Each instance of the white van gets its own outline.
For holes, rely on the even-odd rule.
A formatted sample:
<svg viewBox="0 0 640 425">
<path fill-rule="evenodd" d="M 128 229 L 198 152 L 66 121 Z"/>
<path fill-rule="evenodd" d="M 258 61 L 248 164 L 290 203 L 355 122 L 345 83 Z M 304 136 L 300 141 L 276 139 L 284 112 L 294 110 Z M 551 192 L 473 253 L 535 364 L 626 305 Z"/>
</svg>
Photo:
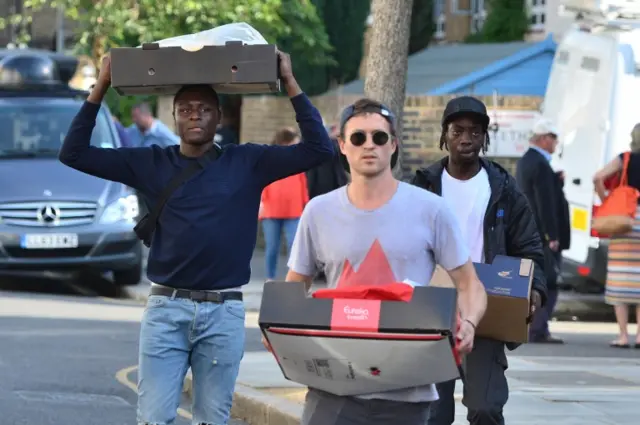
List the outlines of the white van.
<svg viewBox="0 0 640 425">
<path fill-rule="evenodd" d="M 558 125 L 560 142 L 552 161 L 553 169 L 565 171 L 564 191 L 570 206 L 571 224 L 571 248 L 563 253 L 564 260 L 563 275 L 565 282 L 575 287 L 587 287 L 590 292 L 603 290 L 606 279 L 607 242 L 591 230 L 591 217 L 599 204 L 592 181 L 594 173 L 615 156 L 629 149 L 630 133 L 635 124 L 640 122 L 640 13 L 630 12 L 616 18 L 601 12 L 607 2 L 597 1 L 574 1 L 570 12 L 580 12 L 582 17 L 575 22 L 580 25 L 568 32 L 558 46 L 551 71 L 542 111 L 543 116 L 551 119 Z M 639 2 L 608 2 L 611 3 L 632 3 L 640 6 Z"/>
</svg>

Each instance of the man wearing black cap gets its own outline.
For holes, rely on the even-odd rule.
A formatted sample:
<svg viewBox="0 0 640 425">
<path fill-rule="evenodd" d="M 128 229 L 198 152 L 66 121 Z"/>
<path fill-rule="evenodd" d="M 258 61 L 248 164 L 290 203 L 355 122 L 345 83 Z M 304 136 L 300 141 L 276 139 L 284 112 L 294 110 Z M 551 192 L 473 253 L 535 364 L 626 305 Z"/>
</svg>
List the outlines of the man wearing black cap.
<svg viewBox="0 0 640 425">
<path fill-rule="evenodd" d="M 396 119 L 387 107 L 373 100 L 361 99 L 342 112 L 338 139 L 345 166 L 351 175 L 351 183 L 311 200 L 303 212 L 292 248 L 287 281 L 310 283 L 312 278 L 320 269 L 325 272 L 328 288 L 368 285 L 384 285 L 402 281 L 418 287 L 429 284 L 436 262 L 448 271 L 457 287 L 462 320 L 458 337 L 461 341 L 461 351 L 468 352 L 471 348 L 475 327 L 483 316 L 486 305 L 486 294 L 469 259 L 469 253 L 453 215 L 442 198 L 395 179 L 391 170 L 398 157 L 398 142 L 395 135 Z M 438 397 L 433 384 L 387 392 L 347 397 L 330 394 L 313 388 L 308 392 L 301 425 L 425 425 L 429 404 Z"/>
<path fill-rule="evenodd" d="M 151 236 L 147 273 L 153 283 L 141 324 L 138 378 L 138 425 L 173 424 L 181 400 L 184 376 L 190 367 L 193 374 L 193 424 L 228 424 L 236 378 L 244 351 L 245 331 L 245 314 L 241 289 L 250 280 L 250 262 L 256 242 L 259 203 L 262 190 L 274 181 L 303 172 L 332 158 L 334 150 L 319 113 L 299 87 L 293 75 L 289 56 L 278 51 L 281 79 L 295 111 L 303 142 L 289 146 L 271 146 L 255 144 L 229 145 L 222 149 L 214 143 L 217 125 L 221 115 L 217 93 L 208 85 L 185 86 L 175 95 L 173 113 L 181 145 L 110 149 L 99 148 L 89 145 L 96 121 L 106 117 L 99 109 L 112 80 L 108 56 L 103 62 L 97 83 L 71 124 L 59 154 L 60 161 L 72 168 L 97 177 L 122 183 L 144 194 L 155 207 L 175 177 L 189 171 L 192 176 L 172 190 Z M 131 221 L 122 220 L 122 229 L 134 240 Z M 117 205 L 119 194 L 109 192 L 107 201 Z"/>
<path fill-rule="evenodd" d="M 443 197 L 456 216 L 473 262 L 491 263 L 497 254 L 531 259 L 536 263 L 531 300 L 531 313 L 542 305 L 546 298 L 546 285 L 542 268 L 544 261 L 541 240 L 531 211 L 525 198 L 517 188 L 514 179 L 502 166 L 479 156 L 487 151 L 490 141 L 488 130 L 490 120 L 485 105 L 476 98 L 465 96 L 452 99 L 446 106 L 443 116 L 440 148 L 449 151 L 448 156 L 424 169 L 417 171 L 412 183 Z M 473 350 L 465 358 L 466 377 L 463 402 L 468 408 L 467 418 L 472 425 L 504 425 L 503 408 L 508 399 L 508 387 L 505 375 L 507 360 L 504 348 L 514 349 L 518 344 L 476 337 Z M 428 425 L 451 425 L 454 421 L 454 400 L 455 380 L 437 385 L 439 400 L 432 404 Z"/>
</svg>

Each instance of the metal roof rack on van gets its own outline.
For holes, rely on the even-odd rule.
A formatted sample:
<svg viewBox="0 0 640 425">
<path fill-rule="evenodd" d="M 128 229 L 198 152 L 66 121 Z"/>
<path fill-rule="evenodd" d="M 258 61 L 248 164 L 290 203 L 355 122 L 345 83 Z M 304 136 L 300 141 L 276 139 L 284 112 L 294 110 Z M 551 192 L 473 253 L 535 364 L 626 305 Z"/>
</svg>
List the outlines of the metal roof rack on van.
<svg viewBox="0 0 640 425">
<path fill-rule="evenodd" d="M 559 7 L 559 15 L 573 17 L 577 26 L 584 30 L 592 30 L 598 28 L 603 28 L 623 30 L 627 30 L 640 29 L 640 2 L 633 0 L 564 0 Z"/>
<path fill-rule="evenodd" d="M 23 98 L 27 97 L 52 98 L 80 98 L 84 99 L 88 96 L 89 92 L 72 88 L 65 84 L 47 84 L 31 83 L 9 84 L 4 84 L 0 83 L 0 98 L 17 97 Z"/>
<path fill-rule="evenodd" d="M 74 89 L 69 84 L 77 70 L 79 61 L 76 57 L 47 51 L 27 48 L 21 49 L 0 49 L 0 97 L 61 97 L 74 98 L 89 95 L 85 91 Z"/>
</svg>

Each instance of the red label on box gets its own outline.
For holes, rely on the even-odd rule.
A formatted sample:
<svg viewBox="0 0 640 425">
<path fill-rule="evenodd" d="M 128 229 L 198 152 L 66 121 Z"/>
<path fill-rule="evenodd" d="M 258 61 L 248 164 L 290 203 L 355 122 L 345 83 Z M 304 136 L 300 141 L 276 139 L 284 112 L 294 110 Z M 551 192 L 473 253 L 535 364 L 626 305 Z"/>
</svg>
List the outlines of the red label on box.
<svg viewBox="0 0 640 425">
<path fill-rule="evenodd" d="M 381 301 L 373 300 L 341 299 L 334 299 L 333 304 L 331 322 L 331 330 L 354 330 L 379 331 L 379 325 L 381 305 Z"/>
</svg>

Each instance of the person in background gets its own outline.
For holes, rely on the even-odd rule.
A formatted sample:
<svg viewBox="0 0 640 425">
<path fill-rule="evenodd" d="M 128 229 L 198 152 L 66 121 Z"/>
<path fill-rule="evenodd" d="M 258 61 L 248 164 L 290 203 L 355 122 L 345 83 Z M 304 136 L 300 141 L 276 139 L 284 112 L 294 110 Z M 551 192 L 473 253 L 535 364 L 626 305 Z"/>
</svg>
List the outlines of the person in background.
<svg viewBox="0 0 640 425">
<path fill-rule="evenodd" d="M 281 236 L 284 231 L 289 254 L 296 232 L 299 219 L 309 199 L 307 188 L 307 182 L 305 173 L 301 173 L 273 182 L 262 191 L 259 215 L 261 221 L 265 243 L 265 256 L 266 280 L 272 280 L 276 278 L 277 266 L 281 243 Z M 292 128 L 285 128 L 277 131 L 271 145 L 278 146 L 291 146 L 300 142 L 300 138 L 297 132 Z"/>
<path fill-rule="evenodd" d="M 132 147 L 147 147 L 153 145 L 157 145 L 161 147 L 166 147 L 179 144 L 180 140 L 176 134 L 164 124 L 153 116 L 150 105 L 146 103 L 141 103 L 132 107 L 131 116 L 133 123 L 127 130 Z"/>
<path fill-rule="evenodd" d="M 311 200 L 315 197 L 329 192 L 347 184 L 348 177 L 339 154 L 339 148 L 337 138 L 339 130 L 337 125 L 334 125 L 329 128 L 329 133 L 336 149 L 336 154 L 334 158 L 310 170 L 306 173 L 308 185 L 309 197 Z"/>
<path fill-rule="evenodd" d="M 129 136 L 125 128 L 121 123 L 119 119 L 114 115 L 112 115 L 113 121 L 121 143 L 122 148 L 123 147 L 132 147 L 130 143 Z"/>
<path fill-rule="evenodd" d="M 448 156 L 424 169 L 417 171 L 412 183 L 443 197 L 456 217 L 473 262 L 480 263 L 492 263 L 495 255 L 505 255 L 533 260 L 535 264 L 533 286 L 531 293 L 531 312 L 535 313 L 544 302 L 546 291 L 542 266 L 544 260 L 541 241 L 526 199 L 518 190 L 514 179 L 505 169 L 495 162 L 480 157 L 480 153 L 487 151 L 490 141 L 488 131 L 490 120 L 485 105 L 476 98 L 464 96 L 453 99 L 447 104 L 442 119 L 442 131 L 439 148 L 448 150 Z M 468 409 L 467 419 L 471 425 L 501 425 L 505 423 L 503 411 L 509 396 L 509 388 L 505 373 L 508 363 L 504 347 L 514 350 L 518 344 L 481 337 L 476 337 L 473 351 L 466 356 L 465 365 L 467 375 L 464 387 L 463 403 Z M 432 403 L 427 425 L 451 425 L 455 419 L 455 405 L 454 396 L 456 380 L 436 384 L 440 399 Z"/>
<path fill-rule="evenodd" d="M 324 268 L 329 288 L 369 285 L 382 285 L 406 281 L 422 286 L 429 285 L 436 263 L 446 269 L 458 290 L 458 303 L 461 316 L 459 333 L 460 351 L 467 354 L 473 347 L 475 330 L 486 309 L 486 293 L 469 258 L 469 252 L 454 215 L 442 198 L 394 178 L 392 171 L 398 156 L 398 140 L 396 136 L 396 118 L 386 106 L 372 99 L 361 99 L 343 110 L 340 123 L 339 145 L 352 178 L 349 184 L 313 199 L 303 213 L 289 261 L 288 281 L 309 285 L 318 268 Z M 353 396 L 337 396 L 311 387 L 307 392 L 301 425 L 425 425 L 430 405 L 438 396 L 434 384 L 391 391 Z"/>
<path fill-rule="evenodd" d="M 571 243 L 571 231 L 570 212 L 569 205 L 564 192 L 565 178 L 565 172 L 561 170 L 555 172 L 556 178 L 556 185 L 555 189 L 556 203 L 558 207 L 559 243 L 559 249 L 556 258 L 558 270 L 562 271 L 562 261 L 563 263 L 562 251 L 570 249 Z M 534 319 L 534 327 L 538 326 L 535 320 L 542 321 L 541 326 L 546 327 L 542 334 L 550 335 L 548 328 L 548 322 L 551 318 L 547 310 L 543 309 L 538 313 L 542 316 L 547 315 L 547 318 Z M 559 288 L 563 277 L 559 274 L 557 278 L 557 282 L 556 286 Z"/>
<path fill-rule="evenodd" d="M 229 117 L 223 111 L 221 122 L 216 130 L 214 142 L 223 147 L 227 145 L 237 145 L 239 142 L 236 131 L 232 127 Z"/>
<path fill-rule="evenodd" d="M 608 253 L 607 276 L 605 295 L 606 304 L 613 305 L 617 322 L 619 326 L 619 336 L 609 344 L 617 348 L 630 348 L 632 344 L 636 348 L 640 348 L 640 325 L 638 325 L 634 343 L 630 343 L 628 334 L 629 306 L 635 306 L 636 314 L 636 321 L 640 324 L 640 260 L 640 207 L 636 214 L 635 222 L 631 233 L 625 235 L 612 237 L 609 242 Z M 631 150 L 627 173 L 627 184 L 640 191 L 640 124 L 636 124 L 631 133 Z M 614 176 L 620 175 L 623 169 L 623 154 L 620 154 L 596 173 L 593 180 L 596 191 L 602 201 L 607 197 L 607 191 L 605 187 L 605 181 Z"/>
<path fill-rule="evenodd" d="M 544 246 L 544 267 L 547 285 L 547 301 L 543 308 L 534 317 L 534 321 L 530 328 L 529 341 L 533 343 L 543 343 L 562 344 L 564 340 L 551 336 L 547 322 L 551 319 L 558 297 L 557 281 L 559 274 L 559 265 L 561 257 L 561 249 L 560 236 L 564 232 L 562 226 L 569 226 L 569 223 L 563 223 L 562 216 L 562 206 L 559 202 L 559 194 L 562 190 L 558 176 L 552 168 L 550 162 L 558 143 L 558 132 L 554 123 L 544 117 L 534 124 L 532 136 L 530 140 L 530 147 L 518 161 L 516 171 L 516 180 L 519 187 L 527 198 L 533 212 L 534 218 Z"/>
</svg>

